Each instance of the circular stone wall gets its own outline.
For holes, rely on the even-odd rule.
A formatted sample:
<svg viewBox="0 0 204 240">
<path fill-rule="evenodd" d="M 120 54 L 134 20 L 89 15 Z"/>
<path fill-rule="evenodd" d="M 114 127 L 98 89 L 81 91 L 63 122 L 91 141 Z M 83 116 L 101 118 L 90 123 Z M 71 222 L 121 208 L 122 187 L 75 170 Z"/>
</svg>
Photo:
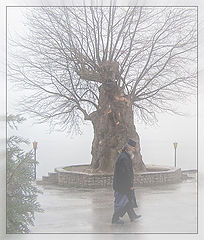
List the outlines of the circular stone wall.
<svg viewBox="0 0 204 240">
<path fill-rule="evenodd" d="M 63 167 L 55 169 L 56 175 L 56 182 L 58 185 L 67 186 L 83 187 L 94 188 L 112 186 L 113 180 L 113 175 L 111 174 L 88 173 L 77 171 L 77 167 L 79 170 L 89 165 L 79 165 L 77 166 Z M 182 179 L 182 173 L 180 168 L 169 167 L 165 166 L 150 165 L 146 165 L 148 171 L 144 172 L 136 173 L 134 176 L 134 185 L 145 185 L 175 183 L 179 183 Z M 65 170 L 64 168 L 69 169 L 71 170 Z"/>
</svg>

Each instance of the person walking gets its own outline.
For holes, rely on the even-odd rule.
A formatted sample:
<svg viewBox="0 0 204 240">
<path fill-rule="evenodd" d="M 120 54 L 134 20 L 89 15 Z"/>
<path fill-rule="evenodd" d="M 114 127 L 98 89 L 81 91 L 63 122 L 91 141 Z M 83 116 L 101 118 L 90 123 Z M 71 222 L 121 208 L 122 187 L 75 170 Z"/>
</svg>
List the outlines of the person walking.
<svg viewBox="0 0 204 240">
<path fill-rule="evenodd" d="M 141 217 L 141 215 L 137 215 L 134 210 L 134 208 L 138 208 L 135 196 L 133 184 L 134 180 L 134 176 L 132 164 L 132 158 L 133 160 L 136 144 L 135 140 L 129 139 L 126 145 L 124 146 L 115 163 L 113 180 L 114 198 L 115 198 L 114 203 L 114 212 L 112 218 L 112 224 L 124 224 L 124 221 L 119 218 L 122 217 L 127 213 L 131 222 L 132 222 Z"/>
</svg>

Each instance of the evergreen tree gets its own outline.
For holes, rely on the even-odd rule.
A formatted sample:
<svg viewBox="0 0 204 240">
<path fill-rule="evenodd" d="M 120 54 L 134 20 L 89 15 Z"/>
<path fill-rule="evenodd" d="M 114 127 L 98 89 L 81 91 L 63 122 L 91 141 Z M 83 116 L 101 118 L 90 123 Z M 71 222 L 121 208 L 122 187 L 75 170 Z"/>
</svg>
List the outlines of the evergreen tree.
<svg viewBox="0 0 204 240">
<path fill-rule="evenodd" d="M 29 141 L 22 138 L 18 136 L 10 136 L 7 141 L 7 233 L 29 233 L 29 225 L 34 225 L 34 213 L 43 211 L 40 207 L 40 205 L 37 200 L 38 193 L 42 193 L 37 187 L 34 182 L 34 169 L 35 163 L 33 151 L 25 152 L 21 147 L 22 144 L 29 144 Z M 21 122 L 26 119 L 19 116 L 9 115 L 7 119 L 8 123 L 11 128 L 17 128 L 17 123 Z"/>
</svg>

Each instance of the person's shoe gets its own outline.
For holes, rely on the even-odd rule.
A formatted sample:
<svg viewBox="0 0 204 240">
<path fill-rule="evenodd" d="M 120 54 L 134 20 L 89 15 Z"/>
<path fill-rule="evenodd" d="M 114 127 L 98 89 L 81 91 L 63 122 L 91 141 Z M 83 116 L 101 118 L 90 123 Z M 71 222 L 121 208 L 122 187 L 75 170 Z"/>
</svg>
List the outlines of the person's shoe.
<svg viewBox="0 0 204 240">
<path fill-rule="evenodd" d="M 124 221 L 120 219 L 116 219 L 118 220 L 112 220 L 112 224 L 124 224 Z"/>
<path fill-rule="evenodd" d="M 129 221 L 134 222 L 142 216 L 140 215 L 137 215 L 132 219 Z"/>
</svg>

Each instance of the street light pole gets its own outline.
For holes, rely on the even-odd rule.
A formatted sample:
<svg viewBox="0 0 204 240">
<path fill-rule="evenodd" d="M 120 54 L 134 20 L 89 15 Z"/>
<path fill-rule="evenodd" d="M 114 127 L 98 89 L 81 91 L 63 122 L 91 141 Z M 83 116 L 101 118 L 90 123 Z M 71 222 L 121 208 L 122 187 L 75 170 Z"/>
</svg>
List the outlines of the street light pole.
<svg viewBox="0 0 204 240">
<path fill-rule="evenodd" d="M 33 142 L 34 156 L 35 163 L 34 174 L 34 180 L 36 180 L 36 158 L 37 144 L 39 144 L 35 141 Z"/>
<path fill-rule="evenodd" d="M 176 151 L 178 143 L 174 142 L 176 143 L 173 143 L 175 151 L 175 160 L 174 165 L 176 168 L 177 163 L 176 165 Z"/>
</svg>

